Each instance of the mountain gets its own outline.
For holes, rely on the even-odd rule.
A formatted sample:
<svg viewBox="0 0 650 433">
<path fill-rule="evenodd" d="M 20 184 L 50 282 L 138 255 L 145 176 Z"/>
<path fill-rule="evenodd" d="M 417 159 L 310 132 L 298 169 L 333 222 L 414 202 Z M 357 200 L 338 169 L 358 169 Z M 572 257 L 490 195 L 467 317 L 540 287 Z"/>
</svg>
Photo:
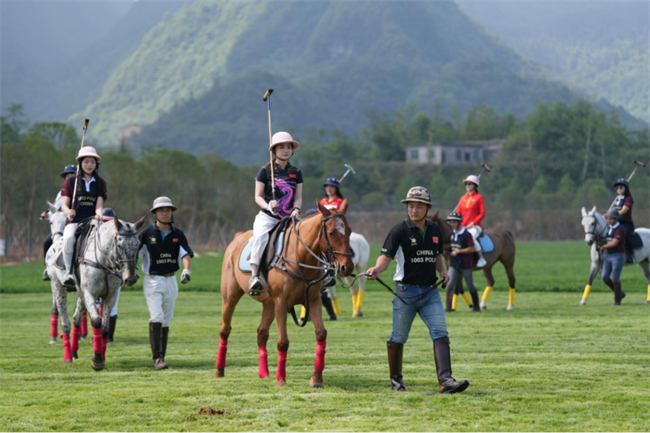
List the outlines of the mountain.
<svg viewBox="0 0 650 433">
<path fill-rule="evenodd" d="M 583 89 L 587 93 L 621 106 L 633 115 L 646 121 L 650 120 L 650 82 L 648 78 L 650 71 L 650 3 L 646 2 L 616 0 L 592 2 L 564 2 L 498 1 L 480 2 L 473 0 L 456 0 L 461 10 L 495 34 L 522 54 L 562 77 L 574 87 Z"/>
<path fill-rule="evenodd" d="M 115 67 L 135 50 L 144 34 L 161 21 L 165 13 L 174 12 L 189 1 L 170 1 L 140 0 L 136 2 L 95 0 L 73 1 L 49 0 L 30 0 L 12 1 L 0 2 L 2 48 L 1 61 L 1 71 L 2 83 L 0 97 L 3 111 L 10 103 L 22 103 L 29 117 L 35 120 L 65 120 L 73 113 L 82 109 L 100 96 L 103 83 Z"/>
<path fill-rule="evenodd" d="M 539 101 L 574 101 L 581 95 L 530 60 L 525 59 L 469 18 L 451 1 L 229 1 L 225 2 L 196 2 L 168 15 L 145 35 L 132 55 L 111 72 L 98 99 L 69 119 L 76 124 L 88 116 L 93 122 L 92 136 L 103 145 L 117 145 L 118 130 L 130 125 L 138 125 L 143 131 L 131 141 L 140 146 L 160 145 L 196 152 L 217 152 L 240 164 L 263 162 L 268 155 L 265 143 L 268 139 L 266 107 L 260 98 L 268 87 L 276 87 L 273 98 L 273 129 L 335 128 L 354 133 L 367 121 L 365 109 L 391 113 L 408 103 L 429 112 L 437 105 L 449 112 L 455 107 L 465 110 L 475 104 L 486 104 L 522 116 L 530 112 Z"/>
</svg>

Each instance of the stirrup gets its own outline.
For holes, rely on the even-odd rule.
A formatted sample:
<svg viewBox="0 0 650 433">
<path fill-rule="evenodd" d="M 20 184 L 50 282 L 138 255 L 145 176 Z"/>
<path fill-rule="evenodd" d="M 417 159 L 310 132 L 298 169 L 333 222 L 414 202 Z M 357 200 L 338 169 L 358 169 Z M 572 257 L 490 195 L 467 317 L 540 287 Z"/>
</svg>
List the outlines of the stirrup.
<svg viewBox="0 0 650 433">
<path fill-rule="evenodd" d="M 69 273 L 66 273 L 65 277 L 64 275 L 64 280 L 62 285 L 67 288 L 77 289 L 76 288 L 76 281 L 75 276 Z"/>
<path fill-rule="evenodd" d="M 327 274 L 323 281 L 323 289 L 330 288 L 328 287 L 333 287 L 337 284 L 333 275 Z"/>
<path fill-rule="evenodd" d="M 265 288 L 261 278 L 257 276 L 252 276 L 250 280 L 249 281 L 249 292 L 251 296 L 260 296 L 265 290 Z"/>
</svg>

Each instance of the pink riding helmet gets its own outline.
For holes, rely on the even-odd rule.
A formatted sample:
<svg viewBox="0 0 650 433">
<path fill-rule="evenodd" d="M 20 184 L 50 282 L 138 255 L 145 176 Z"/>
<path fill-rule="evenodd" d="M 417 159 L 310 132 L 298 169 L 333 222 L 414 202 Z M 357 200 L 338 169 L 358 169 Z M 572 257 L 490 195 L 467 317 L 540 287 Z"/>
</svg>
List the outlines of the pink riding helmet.
<svg viewBox="0 0 650 433">
<path fill-rule="evenodd" d="M 75 160 L 80 161 L 84 159 L 82 158 L 88 157 L 92 157 L 99 161 L 101 160 L 101 158 L 97 153 L 94 147 L 88 146 L 83 146 L 85 147 L 81 148 Z"/>
<path fill-rule="evenodd" d="M 478 186 L 480 182 L 479 178 L 477 176 L 473 175 L 469 175 L 463 182 L 464 184 L 468 182 L 474 183 L 474 184 Z"/>
<path fill-rule="evenodd" d="M 289 133 L 285 132 L 278 132 L 273 135 L 271 144 L 269 148 L 270 151 L 273 151 L 273 149 L 276 145 L 284 143 L 292 143 L 293 148 L 294 152 L 299 146 L 299 143 L 293 139 Z"/>
</svg>

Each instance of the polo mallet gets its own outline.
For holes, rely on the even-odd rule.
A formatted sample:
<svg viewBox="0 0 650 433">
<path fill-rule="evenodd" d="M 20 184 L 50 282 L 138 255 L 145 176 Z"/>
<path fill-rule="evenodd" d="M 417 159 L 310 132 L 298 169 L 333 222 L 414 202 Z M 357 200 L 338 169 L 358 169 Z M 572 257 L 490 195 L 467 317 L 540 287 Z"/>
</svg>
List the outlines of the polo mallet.
<svg viewBox="0 0 650 433">
<path fill-rule="evenodd" d="M 344 165 L 347 169 L 345 173 L 343 175 L 339 180 L 339 183 L 341 183 L 346 177 L 350 172 L 355 175 L 356 175 L 356 172 L 354 168 L 350 165 L 346 163 Z"/>
<path fill-rule="evenodd" d="M 635 168 L 627 179 L 628 183 L 630 181 L 639 167 L 646 167 L 646 164 L 642 162 L 638 161 L 634 161 L 635 165 Z"/>
<path fill-rule="evenodd" d="M 269 139 L 269 143 L 270 165 L 271 169 L 272 191 L 272 200 L 274 201 L 276 200 L 275 193 L 274 170 L 273 157 L 273 153 L 271 149 L 272 143 L 272 134 L 271 111 L 271 103 L 270 99 L 272 92 L 273 94 L 274 89 L 268 89 L 265 93 L 263 97 L 263 101 L 267 101 L 268 111 L 268 119 Z M 272 213 L 276 213 L 276 208 L 272 208 Z"/>
<path fill-rule="evenodd" d="M 77 165 L 76 173 L 75 177 L 75 181 L 72 200 L 71 202 L 71 206 L 74 206 L 74 202 L 75 202 L 78 183 L 79 174 L 81 162 L 80 161 Z M 83 125 L 83 130 L 81 143 L 80 148 L 81 149 L 83 148 L 85 141 L 86 132 L 89 124 L 89 119 L 85 119 Z"/>
</svg>

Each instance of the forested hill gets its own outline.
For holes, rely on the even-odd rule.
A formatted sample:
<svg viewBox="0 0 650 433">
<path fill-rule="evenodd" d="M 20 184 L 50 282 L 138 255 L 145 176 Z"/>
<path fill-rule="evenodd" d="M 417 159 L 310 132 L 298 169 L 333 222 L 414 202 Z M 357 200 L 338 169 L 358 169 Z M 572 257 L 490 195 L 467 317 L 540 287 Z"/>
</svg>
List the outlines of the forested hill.
<svg viewBox="0 0 650 433">
<path fill-rule="evenodd" d="M 448 112 L 455 106 L 463 110 L 480 103 L 521 116 L 530 112 L 538 101 L 574 101 L 576 94 L 530 61 L 526 61 L 471 20 L 452 1 L 410 2 L 341 2 L 244 1 L 240 2 L 198 2 L 184 7 L 148 32 L 137 49 L 109 77 L 99 98 L 70 120 L 77 125 L 85 116 L 94 119 L 92 133 L 105 145 L 117 144 L 117 132 L 129 123 L 145 126 L 136 142 L 140 145 L 162 145 L 195 152 L 214 151 L 239 164 L 264 161 L 267 137 L 266 108 L 260 97 L 266 88 L 275 87 L 273 111 L 274 128 L 338 128 L 352 133 L 368 122 L 364 110 L 370 108 L 380 112 L 392 112 L 408 103 L 430 113 L 436 104 Z"/>
</svg>

